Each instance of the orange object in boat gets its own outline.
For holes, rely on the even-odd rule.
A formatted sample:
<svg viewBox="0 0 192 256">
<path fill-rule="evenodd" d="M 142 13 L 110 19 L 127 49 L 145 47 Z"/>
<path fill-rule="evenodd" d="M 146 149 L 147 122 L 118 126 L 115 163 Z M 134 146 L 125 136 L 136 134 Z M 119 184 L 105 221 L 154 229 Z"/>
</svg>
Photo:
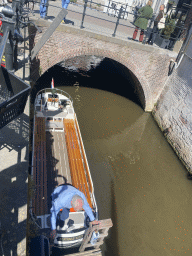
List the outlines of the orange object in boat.
<svg viewBox="0 0 192 256">
<path fill-rule="evenodd" d="M 70 212 L 75 212 L 74 208 L 70 208 Z M 60 212 L 64 211 L 62 210 L 64 209 L 60 209 Z"/>
</svg>

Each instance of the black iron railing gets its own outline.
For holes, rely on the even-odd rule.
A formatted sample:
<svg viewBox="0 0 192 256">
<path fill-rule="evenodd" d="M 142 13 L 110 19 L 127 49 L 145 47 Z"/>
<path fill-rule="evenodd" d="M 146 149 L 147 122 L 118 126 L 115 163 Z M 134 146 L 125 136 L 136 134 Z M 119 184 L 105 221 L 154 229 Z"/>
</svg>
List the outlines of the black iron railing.
<svg viewBox="0 0 192 256">
<path fill-rule="evenodd" d="M 111 29 L 111 24 L 114 24 L 114 32 L 110 34 L 112 37 L 116 37 L 117 31 L 119 27 L 129 28 L 133 32 L 135 27 L 134 23 L 138 16 L 139 18 L 139 14 L 138 10 L 142 7 L 140 6 L 131 6 L 128 4 L 110 0 L 107 5 L 101 3 L 95 2 L 98 0 L 83 0 L 84 4 L 83 6 L 82 17 L 80 27 L 82 29 L 86 28 L 84 23 L 86 16 L 92 18 L 97 19 L 101 21 L 110 23 L 110 31 Z M 184 26 L 184 21 L 180 19 L 189 11 L 189 8 L 187 9 L 183 7 L 181 8 L 173 7 L 171 11 L 170 15 L 172 15 L 173 11 L 175 12 L 177 17 L 176 21 L 174 25 L 168 22 L 164 22 L 160 21 L 159 23 L 164 25 L 166 30 L 168 26 L 170 27 L 174 27 L 174 32 L 167 36 L 158 32 L 161 38 L 167 40 L 169 39 L 172 43 L 171 44 L 170 50 L 172 50 L 174 44 L 182 37 L 183 31 L 187 29 Z M 144 45 L 152 32 L 153 34 L 152 28 L 153 22 L 158 13 L 155 13 L 151 19 L 149 19 L 148 26 L 144 33 L 144 38 L 143 43 Z M 102 14 L 106 13 L 105 17 L 100 17 L 104 15 L 97 16 L 87 13 L 87 9 L 96 9 L 102 13 Z M 127 24 L 126 23 L 125 19 L 128 20 L 131 25 Z M 113 17 L 108 19 L 107 16 L 111 16 Z M 103 8 L 106 12 L 100 10 Z M 130 15 L 133 17 L 129 20 Z M 38 2 L 41 0 L 37 0 L 34 2 Z M 103 27 L 107 28 L 108 27 L 104 25 Z M 133 22 L 129 21 L 133 19 Z"/>
<path fill-rule="evenodd" d="M 109 1 L 109 5 L 99 4 L 99 7 L 106 7 L 108 15 L 109 15 L 109 11 L 110 9 L 115 11 L 113 15 L 114 19 L 116 16 L 116 21 L 108 20 L 98 17 L 93 16 L 95 18 L 115 24 L 114 25 L 114 31 L 111 37 L 115 37 L 118 27 L 121 26 L 129 28 L 134 29 L 134 23 L 132 23 L 133 26 L 121 22 L 126 16 L 127 18 L 131 15 L 133 15 L 135 20 L 139 17 L 139 13 L 138 12 L 139 8 L 130 6 L 127 4 L 122 4 L 118 2 L 113 1 Z M 165 29 L 161 30 L 165 32 L 168 28 L 169 28 L 173 27 L 173 31 L 169 35 L 165 33 L 164 34 L 160 33 L 158 34 L 160 35 L 162 39 L 169 40 L 172 42 L 170 47 L 168 48 L 172 51 L 174 44 L 182 37 L 183 31 L 187 28 L 184 28 L 184 25 L 188 10 L 181 8 L 178 8 L 174 7 L 169 14 L 171 17 L 174 13 L 175 16 L 174 21 L 175 19 L 175 24 L 171 24 L 169 20 L 164 22 L 160 21 L 159 24 L 163 24 Z M 91 7 L 93 4 L 98 5 L 98 3 L 93 1 L 94 0 L 85 0 L 84 2 L 84 6 L 83 10 L 81 23 L 80 27 L 81 29 L 85 28 L 84 24 L 85 16 L 87 15 L 86 12 L 88 5 Z M 143 42 L 144 45 L 152 32 L 153 33 L 152 29 L 151 29 L 156 16 L 155 13 L 151 19 L 149 19 L 149 23 L 148 27 L 145 31 L 145 36 Z M 127 11 L 128 6 L 131 11 Z M 118 10 L 117 6 L 121 6 Z M 89 13 L 88 16 L 90 16 Z"/>
<path fill-rule="evenodd" d="M 114 18 L 116 15 L 117 19 L 116 22 L 110 20 L 109 22 L 111 22 L 115 24 L 114 33 L 112 35 L 114 38 L 116 35 L 116 33 L 118 25 L 126 26 L 127 27 L 131 27 L 124 24 L 120 24 L 120 19 L 124 19 L 126 14 L 128 18 L 129 13 L 130 14 L 133 14 L 133 12 L 130 12 L 126 11 L 127 7 L 133 8 L 127 4 L 124 6 L 122 3 L 120 9 L 116 8 L 116 6 L 120 4 L 119 2 L 111 1 L 111 7 L 110 5 L 110 1 L 108 5 L 100 4 L 99 3 L 99 7 L 106 7 L 108 11 L 109 9 L 114 10 L 115 10 L 115 13 Z M 85 0 L 84 3 L 84 7 L 82 15 L 82 19 L 80 28 L 82 29 L 85 28 L 84 25 L 84 21 L 86 14 L 86 10 L 88 6 L 88 3 L 90 3 L 90 8 L 92 5 L 93 4 L 98 5 L 98 3 L 93 1 L 94 0 Z M 97 19 L 101 19 L 102 21 L 102 18 L 97 17 Z M 104 21 L 106 21 L 105 19 Z"/>
</svg>

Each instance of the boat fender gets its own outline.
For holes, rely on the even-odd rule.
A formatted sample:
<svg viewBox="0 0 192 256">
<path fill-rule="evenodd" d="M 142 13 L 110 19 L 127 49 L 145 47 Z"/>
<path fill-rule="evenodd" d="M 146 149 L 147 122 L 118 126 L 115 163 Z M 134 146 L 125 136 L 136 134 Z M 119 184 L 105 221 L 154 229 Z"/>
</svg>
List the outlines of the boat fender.
<svg viewBox="0 0 192 256">
<path fill-rule="evenodd" d="M 100 236 L 98 231 L 94 231 L 91 238 L 90 243 L 93 245 L 95 245 L 97 241 Z"/>
</svg>

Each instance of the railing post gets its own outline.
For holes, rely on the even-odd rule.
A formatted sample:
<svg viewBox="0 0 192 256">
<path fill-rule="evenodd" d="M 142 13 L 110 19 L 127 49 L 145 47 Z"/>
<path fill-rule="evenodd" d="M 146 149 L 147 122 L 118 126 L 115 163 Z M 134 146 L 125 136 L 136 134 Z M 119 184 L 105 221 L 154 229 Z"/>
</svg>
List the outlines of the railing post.
<svg viewBox="0 0 192 256">
<path fill-rule="evenodd" d="M 109 9 L 110 4 L 110 0 L 109 0 L 107 9 L 108 17 L 109 15 L 109 11 L 110 7 Z"/>
<path fill-rule="evenodd" d="M 114 32 L 112 35 L 114 37 L 115 37 L 117 28 L 118 24 L 119 26 L 119 21 L 121 17 L 121 15 L 123 11 L 123 7 L 121 4 L 121 7 L 119 11 L 119 13 L 116 24 Z"/>
<path fill-rule="evenodd" d="M 127 17 L 128 19 L 128 15 L 127 8 L 128 4 L 126 4 L 126 5 L 123 18 L 125 19 L 125 15 L 127 12 Z"/>
<path fill-rule="evenodd" d="M 9 35 L 6 45 L 5 52 L 6 66 L 7 70 L 12 71 L 10 72 L 14 72 L 13 63 L 14 48 L 13 43 L 12 36 L 10 32 Z"/>
<path fill-rule="evenodd" d="M 15 13 L 14 17 L 13 15 L 13 20 L 15 21 L 15 25 L 14 38 L 15 39 L 13 55 L 13 66 L 16 71 L 18 68 L 17 58 L 18 56 L 18 42 L 19 42 L 18 38 L 18 34 L 20 34 L 20 25 L 21 25 L 19 20 L 21 17 L 22 11 L 22 7 L 23 1 L 21 0 L 13 0 L 12 3 L 12 7 Z"/>
<path fill-rule="evenodd" d="M 155 18 L 155 15 L 152 15 L 154 16 L 150 19 L 149 26 L 150 27 L 148 27 L 143 40 L 142 44 L 145 44 L 146 43 L 146 39 L 149 38 L 151 31 L 152 33 L 151 28 L 152 24 Z"/>
<path fill-rule="evenodd" d="M 85 27 L 83 27 L 84 19 L 85 15 L 88 1 L 89 0 L 85 0 L 84 9 L 83 13 L 82 18 L 81 26 L 80 27 L 81 29 Z"/>
<path fill-rule="evenodd" d="M 25 51 L 26 47 L 26 41 L 25 43 L 26 35 L 26 27 L 24 27 L 24 48 L 23 55 L 23 59 L 25 59 L 25 53 L 26 49 Z M 25 80 L 25 64 L 23 67 L 23 80 Z M 25 19 L 24 17 L 24 21 L 25 23 Z"/>
<path fill-rule="evenodd" d="M 92 0 L 91 0 L 90 4 L 90 8 L 91 8 Z"/>
</svg>

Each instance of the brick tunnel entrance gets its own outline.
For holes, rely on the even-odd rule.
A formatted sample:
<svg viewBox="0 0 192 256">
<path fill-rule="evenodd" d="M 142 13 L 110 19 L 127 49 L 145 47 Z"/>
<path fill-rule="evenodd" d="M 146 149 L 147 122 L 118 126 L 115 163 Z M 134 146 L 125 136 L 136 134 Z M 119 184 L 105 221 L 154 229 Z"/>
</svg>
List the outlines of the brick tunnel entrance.
<svg viewBox="0 0 192 256">
<path fill-rule="evenodd" d="M 65 86 L 70 86 L 77 85 L 78 80 L 78 86 L 89 87 L 102 90 L 111 92 L 122 96 L 132 101 L 138 105 L 145 110 L 145 96 L 141 85 L 137 78 L 128 68 L 116 61 L 111 59 L 93 55 L 91 56 L 81 56 L 69 59 L 59 63 L 55 65 L 45 72 L 37 81 L 35 87 L 35 91 L 42 89 L 40 88 L 50 87 L 52 76 L 54 79 L 56 87 Z"/>
</svg>

